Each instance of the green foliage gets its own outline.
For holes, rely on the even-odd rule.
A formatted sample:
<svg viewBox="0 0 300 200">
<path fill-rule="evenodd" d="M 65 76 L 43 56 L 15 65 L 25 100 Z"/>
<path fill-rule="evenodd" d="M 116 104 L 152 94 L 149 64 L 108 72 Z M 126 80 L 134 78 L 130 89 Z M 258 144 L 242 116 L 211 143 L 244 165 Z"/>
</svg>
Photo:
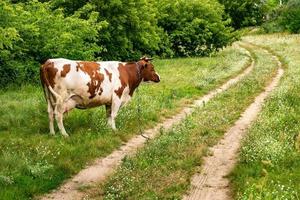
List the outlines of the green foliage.
<svg viewBox="0 0 300 200">
<path fill-rule="evenodd" d="M 287 30 L 292 33 L 300 33 L 300 1 L 298 0 L 290 0 L 283 10 L 281 22 L 280 22 L 283 27 Z"/>
<path fill-rule="evenodd" d="M 225 12 L 231 17 L 232 21 L 232 26 L 236 28 L 237 29 L 248 26 L 254 26 L 262 24 L 265 15 L 268 7 L 265 1 L 259 0 L 219 0 L 219 2 L 223 4 L 225 7 Z"/>
<path fill-rule="evenodd" d="M 233 41 L 234 35 L 231 28 L 227 27 L 230 21 L 224 21 L 222 17 L 224 13 L 222 6 L 217 1 L 199 0 L 186 1 L 184 0 L 157 0 L 157 6 L 160 14 L 158 21 L 158 25 L 163 28 L 168 35 L 172 50 L 176 56 L 199 56 L 207 55 L 229 44 Z"/>
<path fill-rule="evenodd" d="M 10 82 L 15 82 L 20 83 L 24 81 L 38 81 L 37 75 L 40 63 L 51 57 L 67 57 L 71 59 L 93 59 L 96 52 L 103 50 L 96 42 L 99 29 L 106 24 L 97 22 L 98 12 L 90 12 L 87 21 L 79 18 L 83 11 L 79 10 L 73 16 L 65 17 L 61 9 L 53 10 L 50 9 L 49 3 L 41 3 L 34 0 L 24 4 L 12 4 L 4 0 L 0 4 L 0 67 L 1 65 L 0 74 L 1 78 L 0 81 L 1 87 Z"/>
<path fill-rule="evenodd" d="M 136 60 L 145 54 L 152 56 L 170 57 L 189 56 L 204 56 L 217 51 L 232 42 L 236 37 L 229 26 L 229 20 L 224 19 L 224 9 L 216 0 L 195 0 L 191 1 L 179 0 L 174 1 L 168 0 L 93 0 L 89 2 L 72 0 L 56 0 L 28 1 L 18 0 L 12 1 L 6 0 L 0 2 L 0 74 L 1 78 L 0 83 L 2 87 L 10 83 L 20 83 L 26 81 L 31 83 L 38 82 L 37 75 L 39 64 L 52 57 L 63 57 L 71 59 L 94 60 L 98 59 L 109 60 Z"/>
<path fill-rule="evenodd" d="M 281 6 L 274 7 L 270 13 L 269 14 L 269 20 L 262 26 L 265 32 L 270 33 L 287 31 L 291 33 L 300 33 L 300 1 L 298 0 L 289 0 L 287 3 Z"/>
<path fill-rule="evenodd" d="M 151 1 L 145 0 L 113 0 L 109 1 L 103 0 L 91 0 L 92 4 L 95 5 L 96 9 L 100 14 L 99 18 L 108 22 L 109 26 L 103 30 L 102 34 L 99 37 L 99 43 L 105 47 L 105 51 L 100 54 L 106 60 L 135 60 L 141 57 L 141 55 L 146 54 L 154 55 L 156 50 L 159 50 L 160 36 L 162 30 L 157 25 L 157 10 L 151 3 Z"/>
</svg>

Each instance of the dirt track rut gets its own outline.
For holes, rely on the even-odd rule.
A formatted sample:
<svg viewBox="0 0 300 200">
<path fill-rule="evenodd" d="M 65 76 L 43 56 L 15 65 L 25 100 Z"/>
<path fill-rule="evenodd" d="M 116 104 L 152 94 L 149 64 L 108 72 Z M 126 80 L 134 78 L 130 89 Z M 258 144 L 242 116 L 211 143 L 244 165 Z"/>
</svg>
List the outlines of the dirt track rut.
<svg viewBox="0 0 300 200">
<path fill-rule="evenodd" d="M 81 171 L 71 179 L 66 181 L 59 189 L 55 190 L 51 193 L 41 197 L 38 199 L 49 200 L 47 199 L 68 200 L 73 200 L 82 199 L 85 197 L 85 193 L 79 188 L 86 187 L 104 181 L 108 176 L 112 174 L 117 167 L 121 164 L 122 160 L 125 156 L 134 154 L 137 150 L 143 146 L 147 140 L 139 135 L 134 137 L 119 149 L 114 151 L 109 155 L 105 157 L 96 160 L 93 165 L 89 166 Z M 185 108 L 180 112 L 171 118 L 167 119 L 161 123 L 158 123 L 154 128 L 144 131 L 144 135 L 150 138 L 154 138 L 159 132 L 161 128 L 168 130 L 173 126 L 181 121 L 195 109 L 193 108 L 202 106 L 218 94 L 228 89 L 232 85 L 238 82 L 245 76 L 250 73 L 254 66 L 254 61 L 251 57 L 249 51 L 248 53 L 250 58 L 252 62 L 243 72 L 228 81 L 220 87 L 212 91 L 206 95 L 194 101 L 193 104 Z"/>
<path fill-rule="evenodd" d="M 278 66 L 278 70 L 276 75 L 268 86 L 265 87 L 265 91 L 256 97 L 254 102 L 247 108 L 239 119 L 235 122 L 234 126 L 229 129 L 225 134 L 223 139 L 216 145 L 211 148 L 212 156 L 205 157 L 203 167 L 200 173 L 193 176 L 191 184 L 192 184 L 191 191 L 182 199 L 187 200 L 227 200 L 231 199 L 231 197 L 229 185 L 229 181 L 226 177 L 232 170 L 237 160 L 238 152 L 240 146 L 241 140 L 245 134 L 253 121 L 257 118 L 258 114 L 261 110 L 264 101 L 271 92 L 278 84 L 284 72 L 282 68 L 282 64 L 277 57 L 273 55 L 269 52 L 265 50 L 277 63 Z"/>
</svg>

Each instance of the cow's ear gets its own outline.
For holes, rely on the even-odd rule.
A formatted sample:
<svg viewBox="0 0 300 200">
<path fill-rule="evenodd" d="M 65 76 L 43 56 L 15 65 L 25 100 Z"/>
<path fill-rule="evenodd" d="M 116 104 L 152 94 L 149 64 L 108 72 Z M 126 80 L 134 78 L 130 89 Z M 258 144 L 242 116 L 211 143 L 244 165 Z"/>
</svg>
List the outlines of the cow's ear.
<svg viewBox="0 0 300 200">
<path fill-rule="evenodd" d="M 147 63 L 142 62 L 138 62 L 138 66 L 139 65 L 141 69 L 143 69 L 147 67 Z"/>
<path fill-rule="evenodd" d="M 140 60 L 144 60 L 146 62 L 152 61 L 153 59 L 146 56 L 144 56 L 140 58 Z"/>
</svg>

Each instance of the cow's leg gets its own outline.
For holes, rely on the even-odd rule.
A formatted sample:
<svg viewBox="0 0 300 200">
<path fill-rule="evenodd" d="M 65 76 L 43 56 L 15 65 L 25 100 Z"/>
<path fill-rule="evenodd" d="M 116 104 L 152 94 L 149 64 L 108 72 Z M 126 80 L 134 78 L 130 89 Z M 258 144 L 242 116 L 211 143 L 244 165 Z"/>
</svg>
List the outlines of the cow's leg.
<svg viewBox="0 0 300 200">
<path fill-rule="evenodd" d="M 50 93 L 48 89 L 48 88 L 45 87 L 44 89 L 45 95 L 47 102 L 48 107 L 47 108 L 49 120 L 49 124 L 50 134 L 53 135 L 55 134 L 54 125 L 54 111 L 53 107 L 54 103 L 52 102 L 54 102 L 53 97 Z"/>
<path fill-rule="evenodd" d="M 113 130 L 116 130 L 115 121 L 115 119 L 119 110 L 121 106 L 121 100 L 117 97 L 115 98 L 113 98 L 113 100 L 111 110 L 111 126 Z"/>
<path fill-rule="evenodd" d="M 106 106 L 106 113 L 107 121 L 110 126 L 112 125 L 112 121 L 111 114 L 112 108 L 111 110 L 112 106 L 108 104 L 104 105 Z"/>
<path fill-rule="evenodd" d="M 61 133 L 64 137 L 68 137 L 69 136 L 66 132 L 63 124 L 63 120 L 64 106 L 62 102 L 60 102 L 56 105 L 55 110 L 55 116 L 57 123 L 59 129 Z"/>
<path fill-rule="evenodd" d="M 48 108 L 49 124 L 50 134 L 53 135 L 55 134 L 54 127 L 54 111 L 52 106 L 50 100 L 46 100 L 48 101 Z"/>
</svg>

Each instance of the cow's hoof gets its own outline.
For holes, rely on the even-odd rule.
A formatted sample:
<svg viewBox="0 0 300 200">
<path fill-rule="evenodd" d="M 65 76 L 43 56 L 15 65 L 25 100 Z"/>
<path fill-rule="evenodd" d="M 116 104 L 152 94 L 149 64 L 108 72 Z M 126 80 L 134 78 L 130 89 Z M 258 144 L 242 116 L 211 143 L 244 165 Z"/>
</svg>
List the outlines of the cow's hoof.
<svg viewBox="0 0 300 200">
<path fill-rule="evenodd" d="M 55 132 L 50 132 L 50 135 L 55 135 Z"/>
<path fill-rule="evenodd" d="M 115 126 L 113 129 L 112 127 L 112 131 L 115 132 L 118 130 Z"/>
<path fill-rule="evenodd" d="M 64 136 L 62 137 L 68 138 L 70 136 L 66 133 L 62 134 Z"/>
</svg>

